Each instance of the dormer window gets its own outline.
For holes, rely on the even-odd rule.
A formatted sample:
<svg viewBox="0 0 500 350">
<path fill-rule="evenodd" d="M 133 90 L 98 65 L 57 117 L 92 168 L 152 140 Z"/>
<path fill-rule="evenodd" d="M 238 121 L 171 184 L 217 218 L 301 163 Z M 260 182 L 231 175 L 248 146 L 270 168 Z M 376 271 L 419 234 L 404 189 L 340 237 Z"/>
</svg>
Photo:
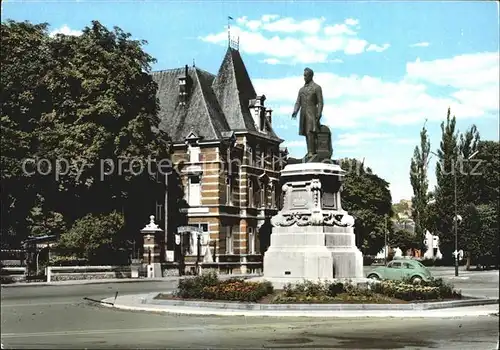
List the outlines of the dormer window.
<svg viewBox="0 0 500 350">
<path fill-rule="evenodd" d="M 194 163 L 196 163 L 200 161 L 201 152 L 200 151 L 200 147 L 189 145 L 188 148 L 189 158 L 189 162 Z"/>
<path fill-rule="evenodd" d="M 181 106 L 185 106 L 187 104 L 189 87 L 189 83 L 188 78 L 189 80 L 188 71 L 188 67 L 186 64 L 184 74 L 182 75 L 178 78 L 179 82 L 179 103 Z"/>
</svg>

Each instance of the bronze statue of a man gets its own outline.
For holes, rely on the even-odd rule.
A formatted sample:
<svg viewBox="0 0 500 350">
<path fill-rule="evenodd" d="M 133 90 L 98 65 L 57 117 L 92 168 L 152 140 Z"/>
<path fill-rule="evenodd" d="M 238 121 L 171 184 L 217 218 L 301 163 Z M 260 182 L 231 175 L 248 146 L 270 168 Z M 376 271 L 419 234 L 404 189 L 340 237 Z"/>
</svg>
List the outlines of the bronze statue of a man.
<svg viewBox="0 0 500 350">
<path fill-rule="evenodd" d="M 300 109 L 299 134 L 306 137 L 307 149 L 308 151 L 307 158 L 313 158 L 317 153 L 317 134 L 320 130 L 320 121 L 323 109 L 323 99 L 321 87 L 313 81 L 314 70 L 305 67 L 304 72 L 304 76 L 305 84 L 299 91 L 297 99 L 292 116 L 293 119 L 295 119 Z"/>
</svg>

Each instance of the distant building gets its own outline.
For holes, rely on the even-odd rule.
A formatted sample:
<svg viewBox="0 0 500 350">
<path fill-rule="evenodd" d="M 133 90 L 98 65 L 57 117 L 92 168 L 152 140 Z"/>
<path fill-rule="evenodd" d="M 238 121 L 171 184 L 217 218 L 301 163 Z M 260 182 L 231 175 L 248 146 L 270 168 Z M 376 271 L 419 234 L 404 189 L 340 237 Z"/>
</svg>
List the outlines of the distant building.
<svg viewBox="0 0 500 350">
<path fill-rule="evenodd" d="M 262 255 L 269 245 L 270 235 L 270 218 L 276 214 L 280 205 L 281 191 L 279 184 L 279 174 L 285 163 L 286 149 L 280 149 L 281 141 L 272 128 L 272 110 L 265 106 L 265 95 L 257 95 L 238 49 L 229 46 L 218 72 L 214 75 L 194 66 L 154 72 L 153 79 L 159 85 L 157 94 L 160 104 L 160 129 L 168 133 L 173 142 L 172 160 L 179 173 L 179 180 L 182 186 L 187 208 L 181 208 L 179 215 L 185 215 L 187 223 L 209 233 L 211 254 L 217 267 L 230 273 L 242 273 L 260 270 L 262 265 Z M 174 243 L 175 227 L 168 227 L 167 249 L 179 249 Z M 186 259 L 187 268 L 193 262 L 194 256 Z M 167 208 L 175 215 L 179 208 Z"/>
</svg>

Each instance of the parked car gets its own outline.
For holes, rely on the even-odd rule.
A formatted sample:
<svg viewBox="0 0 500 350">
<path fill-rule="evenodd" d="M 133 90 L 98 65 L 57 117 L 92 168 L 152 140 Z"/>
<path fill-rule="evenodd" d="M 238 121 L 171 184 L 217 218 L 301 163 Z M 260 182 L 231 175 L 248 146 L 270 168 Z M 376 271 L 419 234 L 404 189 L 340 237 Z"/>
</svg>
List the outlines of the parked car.
<svg viewBox="0 0 500 350">
<path fill-rule="evenodd" d="M 393 280 L 401 280 L 408 277 L 414 284 L 423 281 L 429 281 L 432 277 L 430 271 L 422 264 L 416 260 L 406 259 L 397 259 L 391 261 L 385 266 L 378 267 L 372 270 L 367 274 L 367 278 L 380 280 L 384 279 Z"/>
</svg>

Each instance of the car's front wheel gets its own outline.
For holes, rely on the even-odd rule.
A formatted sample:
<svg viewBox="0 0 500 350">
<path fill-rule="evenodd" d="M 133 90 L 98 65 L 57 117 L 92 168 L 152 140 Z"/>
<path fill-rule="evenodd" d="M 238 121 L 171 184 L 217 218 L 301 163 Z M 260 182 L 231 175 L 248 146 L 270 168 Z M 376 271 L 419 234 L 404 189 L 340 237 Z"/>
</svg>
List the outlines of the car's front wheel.
<svg viewBox="0 0 500 350">
<path fill-rule="evenodd" d="M 410 283 L 416 284 L 420 284 L 422 282 L 422 278 L 419 276 L 414 276 L 412 277 L 411 277 L 410 281 L 412 282 Z"/>
<path fill-rule="evenodd" d="M 381 278 L 376 274 L 371 274 L 369 275 L 368 276 L 369 279 L 379 280 Z"/>
</svg>

